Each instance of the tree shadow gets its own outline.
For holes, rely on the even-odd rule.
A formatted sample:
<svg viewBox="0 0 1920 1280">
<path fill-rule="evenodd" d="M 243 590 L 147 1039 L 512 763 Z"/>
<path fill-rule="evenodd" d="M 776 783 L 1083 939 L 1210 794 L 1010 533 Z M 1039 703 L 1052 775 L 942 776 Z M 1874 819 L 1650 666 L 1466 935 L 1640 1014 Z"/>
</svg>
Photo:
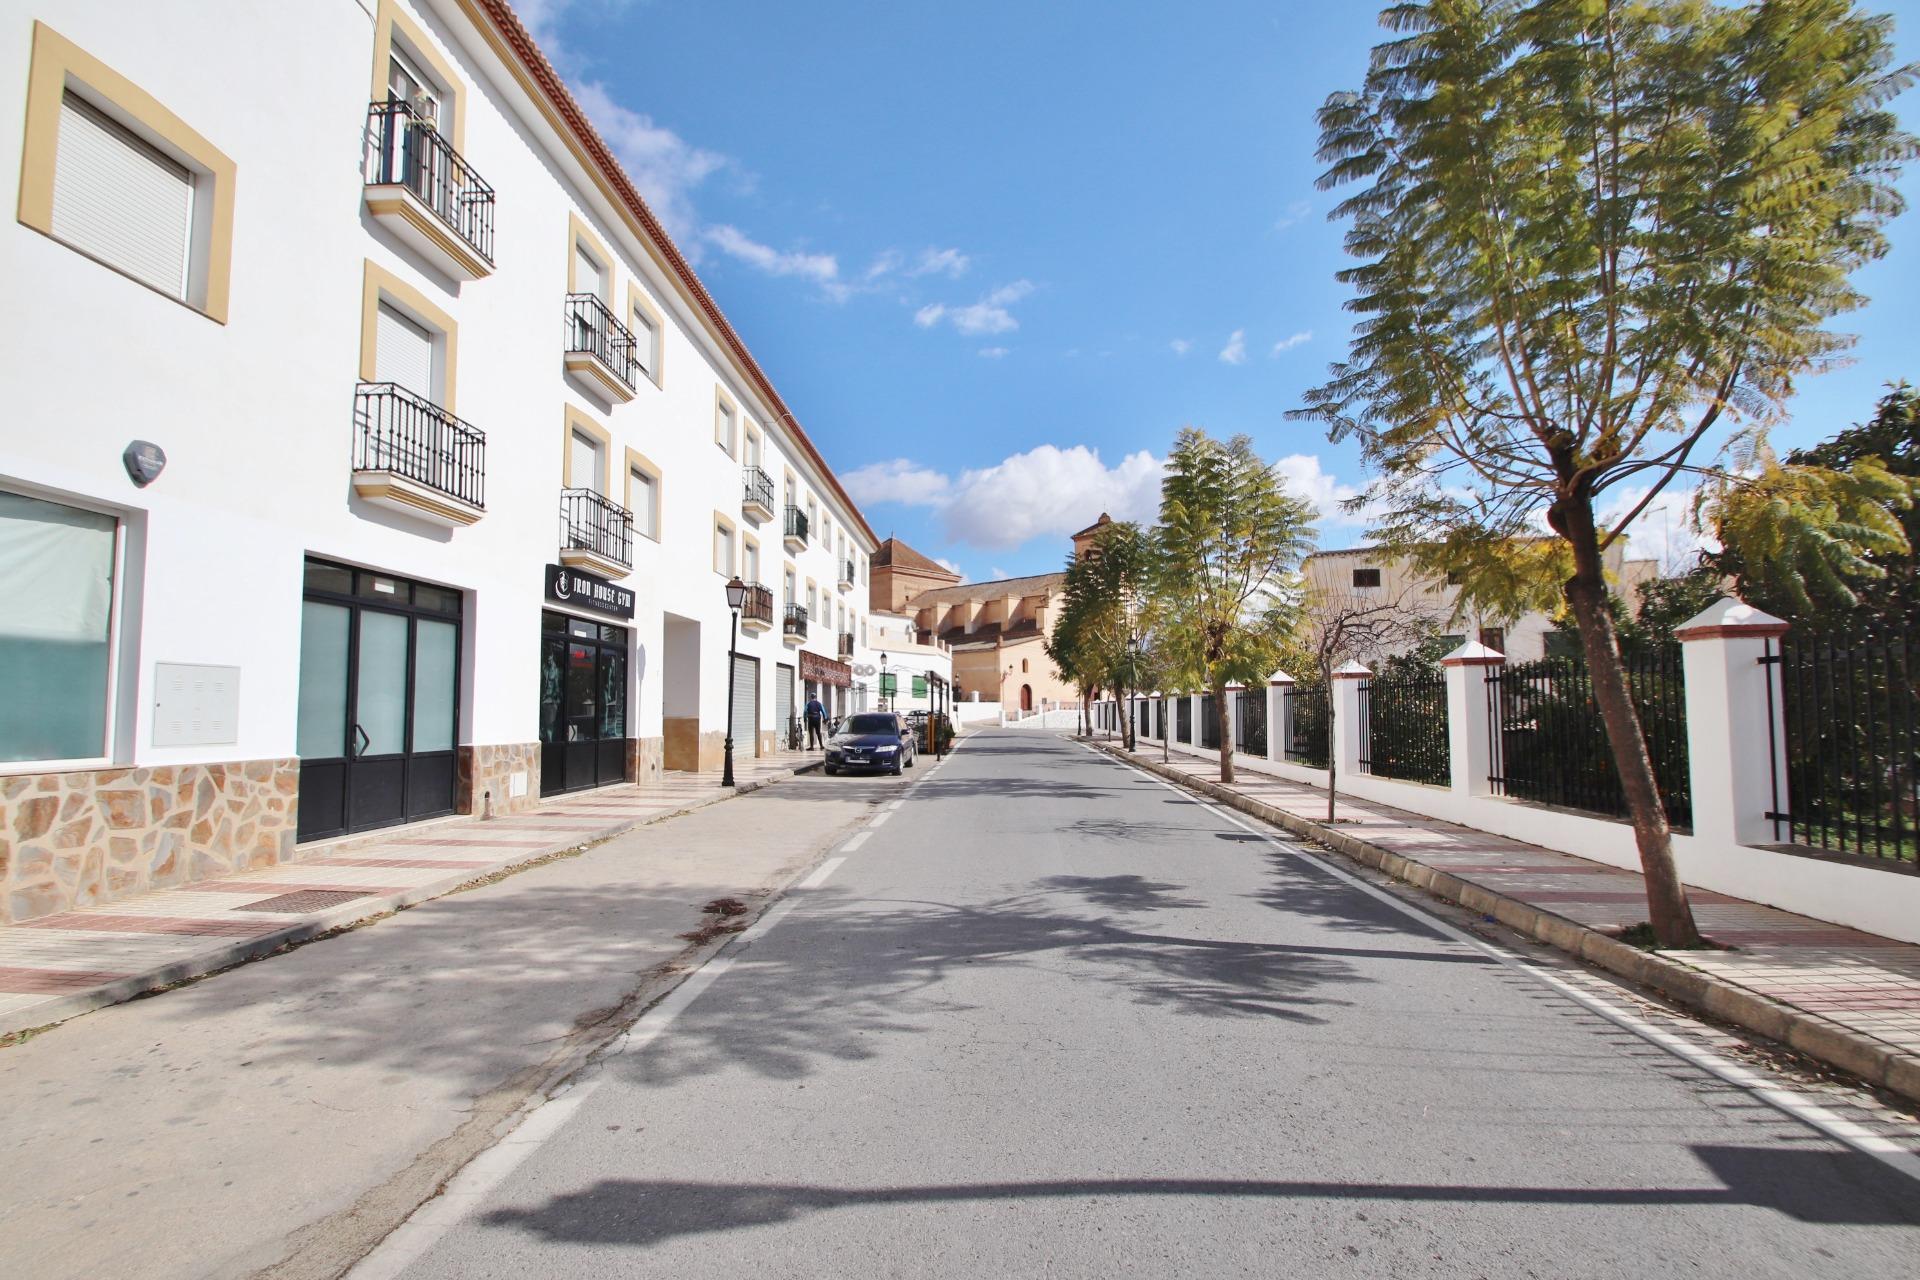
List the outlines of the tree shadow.
<svg viewBox="0 0 1920 1280">
<path fill-rule="evenodd" d="M 867 1187 L 796 1183 L 741 1183 L 606 1178 L 581 1191 L 557 1195 L 535 1209 L 498 1208 L 478 1221 L 549 1242 L 645 1248 L 680 1237 L 783 1224 L 842 1208 L 1108 1199 L 1117 1197 L 1283 1201 L 1380 1202 L 1413 1206 L 1425 1204 L 1674 1209 L 1731 1207 L 1765 1209 L 1804 1224 L 1828 1226 L 1920 1226 L 1920 1207 L 1876 1159 L 1858 1152 L 1695 1145 L 1690 1148 L 1719 1186 L 1536 1186 L 1162 1178 L 1019 1181 L 895 1187 Z"/>
<path fill-rule="evenodd" d="M 1177 895 L 1182 886 L 1163 881 L 1150 881 L 1139 875 L 1120 875 L 1097 877 L 1060 875 L 1043 879 L 1037 883 L 1044 890 L 1078 895 L 1096 907 L 1111 911 L 1128 912 L 1169 909 L 1199 909 L 1206 905 L 1202 900 Z"/>
<path fill-rule="evenodd" d="M 1461 945 L 1435 926 L 1422 922 L 1417 916 L 1353 887 L 1308 859 L 1260 840 L 1268 848 L 1265 857 L 1270 882 L 1253 898 L 1263 904 L 1283 913 L 1310 916 L 1337 927 L 1372 934 L 1390 934 L 1440 943 L 1444 951 L 1464 951 Z"/>
</svg>

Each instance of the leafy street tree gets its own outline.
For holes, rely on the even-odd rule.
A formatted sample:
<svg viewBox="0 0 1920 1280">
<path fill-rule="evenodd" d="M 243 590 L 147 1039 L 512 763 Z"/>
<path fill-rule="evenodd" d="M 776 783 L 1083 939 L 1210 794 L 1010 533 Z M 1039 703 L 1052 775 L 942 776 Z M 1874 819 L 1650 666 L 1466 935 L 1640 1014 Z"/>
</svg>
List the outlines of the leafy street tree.
<svg viewBox="0 0 1920 1280">
<path fill-rule="evenodd" d="M 1158 643 L 1169 683 L 1205 690 L 1212 699 L 1220 727 L 1220 781 L 1234 781 L 1226 686 L 1235 682 L 1262 687 L 1284 645 L 1287 608 L 1284 591 L 1311 544 L 1316 512 L 1309 502 L 1288 492 L 1280 476 L 1259 457 L 1244 434 L 1223 443 L 1194 428 L 1183 428 L 1169 456 L 1156 535 Z"/>
<path fill-rule="evenodd" d="M 1608 604 L 1602 554 L 1677 476 L 1736 478 L 1726 460 L 1703 462 L 1717 439 L 1758 432 L 1779 413 L 1798 376 L 1821 369 L 1849 342 L 1824 322 L 1861 304 L 1849 274 L 1886 251 L 1883 224 L 1903 207 L 1893 179 L 1915 148 L 1886 105 L 1913 77 L 1891 63 L 1890 21 L 1859 14 L 1849 0 L 1406 0 L 1382 14 L 1395 37 L 1375 48 L 1363 88 L 1330 96 L 1319 113 L 1323 187 L 1360 184 L 1340 205 L 1358 322 L 1348 355 L 1296 413 L 1323 421 L 1333 439 L 1356 439 L 1377 475 L 1378 539 L 1432 572 L 1454 571 L 1470 600 L 1513 578 L 1508 562 L 1546 522 L 1564 555 L 1560 585 L 1574 619 L 1635 831 L 1656 939 L 1667 947 L 1698 944 L 1641 726 L 1633 710 Z M 1863 550 L 1850 527 L 1829 523 L 1825 540 L 1781 531 L 1827 520 L 1828 507 L 1767 502 L 1756 520 L 1812 558 L 1794 571 L 1822 563 L 1843 573 Z"/>
<path fill-rule="evenodd" d="M 1138 689 L 1134 646 L 1143 636 L 1147 598 L 1153 579 L 1155 549 L 1151 538 L 1138 524 L 1116 521 L 1105 526 L 1083 555 L 1069 561 L 1061 615 L 1045 649 L 1059 670 L 1083 689 L 1102 688 L 1112 691 L 1123 709 L 1130 689 Z M 1133 747 L 1133 731 L 1129 722 L 1123 738 L 1128 748 Z"/>
</svg>

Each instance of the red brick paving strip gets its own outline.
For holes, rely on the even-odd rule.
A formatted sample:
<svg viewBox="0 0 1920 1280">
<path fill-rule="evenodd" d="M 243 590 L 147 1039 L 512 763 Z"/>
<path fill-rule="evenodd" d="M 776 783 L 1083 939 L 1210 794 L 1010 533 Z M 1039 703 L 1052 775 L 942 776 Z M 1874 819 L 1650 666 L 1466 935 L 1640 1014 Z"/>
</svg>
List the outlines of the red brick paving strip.
<svg viewBox="0 0 1920 1280">
<path fill-rule="evenodd" d="M 262 880 L 258 881 L 213 881 L 187 886 L 187 891 L 241 894 L 255 899 L 263 895 L 296 892 L 339 892 L 374 895 L 405 892 L 413 886 L 390 886 L 326 883 L 292 883 Z"/>
<path fill-rule="evenodd" d="M 132 975 L 102 971 L 68 971 L 0 966 L 0 994 L 56 994 L 85 989 L 118 981 Z"/>
<path fill-rule="evenodd" d="M 311 859 L 299 864 L 305 866 L 362 867 L 431 869 L 435 868 L 460 869 L 494 866 L 494 860 L 416 859 L 393 859 L 336 857 Z"/>
<path fill-rule="evenodd" d="M 100 915 L 76 913 L 62 913 L 10 926 L 15 928 L 175 935 L 249 937 L 275 932 L 287 926 L 285 921 L 238 918 L 205 919 L 136 915 Z"/>
</svg>

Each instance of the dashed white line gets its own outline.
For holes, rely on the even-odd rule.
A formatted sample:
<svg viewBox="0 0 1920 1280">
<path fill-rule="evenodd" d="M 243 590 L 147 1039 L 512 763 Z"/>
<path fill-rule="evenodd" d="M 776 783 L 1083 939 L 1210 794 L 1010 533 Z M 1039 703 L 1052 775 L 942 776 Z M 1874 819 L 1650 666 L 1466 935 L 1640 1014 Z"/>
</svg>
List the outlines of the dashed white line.
<svg viewBox="0 0 1920 1280">
<path fill-rule="evenodd" d="M 818 888 L 847 860 L 843 857 L 833 857 L 824 862 L 800 882 L 798 887 L 804 889 Z"/>
<path fill-rule="evenodd" d="M 841 853 L 850 853 L 855 851 L 870 838 L 873 833 L 871 827 L 856 833 L 841 846 Z"/>
</svg>

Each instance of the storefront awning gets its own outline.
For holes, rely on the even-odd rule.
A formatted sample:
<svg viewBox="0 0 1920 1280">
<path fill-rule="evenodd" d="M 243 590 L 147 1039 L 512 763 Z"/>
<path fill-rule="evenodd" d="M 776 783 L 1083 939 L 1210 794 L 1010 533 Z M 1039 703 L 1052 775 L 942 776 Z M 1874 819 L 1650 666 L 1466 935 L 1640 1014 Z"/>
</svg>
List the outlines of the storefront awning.
<svg viewBox="0 0 1920 1280">
<path fill-rule="evenodd" d="M 849 664 L 808 651 L 802 650 L 799 655 L 800 661 L 800 672 L 802 679 L 839 687 L 851 687 L 853 682 L 851 668 Z"/>
</svg>

